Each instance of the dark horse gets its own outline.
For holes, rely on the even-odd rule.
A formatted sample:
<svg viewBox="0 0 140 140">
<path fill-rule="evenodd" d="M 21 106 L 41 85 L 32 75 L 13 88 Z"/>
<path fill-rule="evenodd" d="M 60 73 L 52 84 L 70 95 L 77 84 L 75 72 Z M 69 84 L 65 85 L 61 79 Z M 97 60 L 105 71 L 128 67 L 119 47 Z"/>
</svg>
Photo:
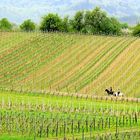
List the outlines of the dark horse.
<svg viewBox="0 0 140 140">
<path fill-rule="evenodd" d="M 106 89 L 105 91 L 106 91 L 108 95 L 113 95 L 114 93 L 114 91 Z"/>
</svg>

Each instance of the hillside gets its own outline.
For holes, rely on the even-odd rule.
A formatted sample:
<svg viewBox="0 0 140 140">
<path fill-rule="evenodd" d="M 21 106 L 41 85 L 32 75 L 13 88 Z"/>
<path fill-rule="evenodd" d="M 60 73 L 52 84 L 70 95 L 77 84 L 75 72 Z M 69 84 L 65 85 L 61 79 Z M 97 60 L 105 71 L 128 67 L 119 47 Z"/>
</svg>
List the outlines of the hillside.
<svg viewBox="0 0 140 140">
<path fill-rule="evenodd" d="M 111 86 L 116 90 L 119 89 L 126 95 L 124 96 L 140 97 L 140 85 L 140 53 L 139 55 L 140 48 L 140 39 L 132 37 L 119 37 L 103 36 L 83 35 L 73 34 L 51 33 L 34 33 L 0 32 L 0 87 L 4 89 L 24 90 L 29 91 L 45 91 L 45 90 L 66 92 L 73 93 L 77 92 L 82 94 L 103 95 L 107 94 L 103 91 L 107 88 Z"/>
</svg>

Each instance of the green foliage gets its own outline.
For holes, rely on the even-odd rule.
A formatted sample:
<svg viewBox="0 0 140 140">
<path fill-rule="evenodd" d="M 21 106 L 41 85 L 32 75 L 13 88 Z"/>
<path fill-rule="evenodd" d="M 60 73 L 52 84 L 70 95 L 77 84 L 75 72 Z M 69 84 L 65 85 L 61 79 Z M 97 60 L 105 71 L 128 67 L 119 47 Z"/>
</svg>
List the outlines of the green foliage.
<svg viewBox="0 0 140 140">
<path fill-rule="evenodd" d="M 73 27 L 74 31 L 79 32 L 81 32 L 83 30 L 84 26 L 84 12 L 82 11 L 78 11 L 75 15 L 73 21 L 71 22 Z"/>
<path fill-rule="evenodd" d="M 110 32 L 109 33 L 113 34 L 117 34 L 117 35 L 121 33 L 121 24 L 119 22 L 116 18 L 113 17 L 109 20 L 111 20 L 110 25 L 112 26 L 109 26 Z"/>
<path fill-rule="evenodd" d="M 8 20 L 7 18 L 4 18 L 0 20 L 0 30 L 4 31 L 8 31 L 12 30 L 12 25 Z"/>
<path fill-rule="evenodd" d="M 133 31 L 133 35 L 136 36 L 140 36 L 140 24 L 138 24 L 134 27 Z"/>
<path fill-rule="evenodd" d="M 129 27 L 127 23 L 122 23 L 121 26 L 122 29 L 128 29 Z"/>
<path fill-rule="evenodd" d="M 69 22 L 69 18 L 68 17 L 64 17 L 64 19 L 62 21 L 61 27 L 61 31 L 65 32 L 69 32 L 70 30 L 70 29 L 69 25 L 70 27 Z"/>
<path fill-rule="evenodd" d="M 48 32 L 53 31 L 61 31 L 62 21 L 62 19 L 56 14 L 51 14 L 51 13 L 43 17 L 43 19 L 41 23 L 40 30 L 45 31 L 50 31 Z"/>
<path fill-rule="evenodd" d="M 87 32 L 94 33 L 109 34 L 119 34 L 121 30 L 120 23 L 114 18 L 109 18 L 106 13 L 102 11 L 99 7 L 97 7 L 92 11 L 87 11 L 85 14 L 85 23 L 87 31 Z"/>
<path fill-rule="evenodd" d="M 29 19 L 27 20 L 26 20 L 20 25 L 20 29 L 24 31 L 28 31 L 26 32 L 30 31 L 34 31 L 35 29 L 35 23 L 33 22 Z"/>
<path fill-rule="evenodd" d="M 102 34 L 120 34 L 121 30 L 121 25 L 118 21 L 117 19 L 108 17 L 106 13 L 102 11 L 99 7 L 97 7 L 91 11 L 85 11 L 87 12 L 82 11 L 78 11 L 75 15 L 73 19 L 70 20 L 70 27 L 71 31 L 78 32 L 88 33 L 97 34 L 97 33 Z"/>
</svg>

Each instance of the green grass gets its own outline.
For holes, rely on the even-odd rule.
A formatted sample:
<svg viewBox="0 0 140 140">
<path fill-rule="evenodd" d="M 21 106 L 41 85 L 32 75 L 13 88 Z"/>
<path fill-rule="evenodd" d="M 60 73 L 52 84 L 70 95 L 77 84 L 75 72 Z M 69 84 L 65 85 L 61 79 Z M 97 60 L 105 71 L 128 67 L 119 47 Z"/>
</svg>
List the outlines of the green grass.
<svg viewBox="0 0 140 140">
<path fill-rule="evenodd" d="M 62 138 L 64 137 L 64 124 L 66 124 L 66 134 L 65 132 L 66 137 L 71 137 L 72 135 L 71 131 L 73 122 L 74 136 L 82 137 L 83 127 L 85 135 L 89 135 L 90 125 L 92 125 L 92 134 L 97 134 L 102 132 L 105 133 L 109 131 L 114 132 L 116 127 L 116 122 L 118 125 L 118 130 L 120 131 L 130 129 L 135 130 L 139 130 L 140 120 L 139 116 L 140 108 L 140 104 L 136 102 L 117 101 L 113 101 L 109 100 L 108 101 L 102 100 L 80 98 L 65 96 L 63 97 L 49 94 L 45 95 L 46 94 L 26 93 L 10 92 L 0 91 L 0 106 L 1 110 L 0 112 L 0 116 L 2 127 L 1 127 L 3 134 L 7 133 L 11 133 L 13 135 L 17 135 L 34 136 L 37 138 L 41 136 L 43 138 L 48 138 L 52 139 L 57 137 Z M 49 129 L 48 136 L 45 132 L 47 127 Z M 58 134 L 55 132 L 58 124 Z M 137 114 L 137 121 L 136 123 L 135 114 Z M 77 128 L 78 122 L 79 124 L 79 128 Z M 95 124 L 93 123 L 95 119 Z M 117 122 L 118 118 L 118 124 Z"/>
</svg>

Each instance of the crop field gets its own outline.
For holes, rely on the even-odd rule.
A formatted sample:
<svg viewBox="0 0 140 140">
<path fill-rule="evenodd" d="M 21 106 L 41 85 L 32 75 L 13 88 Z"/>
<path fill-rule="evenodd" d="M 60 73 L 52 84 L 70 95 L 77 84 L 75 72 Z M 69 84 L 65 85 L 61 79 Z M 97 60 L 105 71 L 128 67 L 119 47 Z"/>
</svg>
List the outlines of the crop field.
<svg viewBox="0 0 140 140">
<path fill-rule="evenodd" d="M 0 140 L 55 140 L 127 140 L 140 140 L 140 52 L 140 39 L 135 37 L 127 36 L 105 36 L 61 33 L 49 33 L 33 32 L 29 33 L 21 32 L 0 32 Z M 120 97 L 108 96 L 104 89 L 112 87 L 115 91 L 119 89 L 124 93 L 124 97 Z"/>
<path fill-rule="evenodd" d="M 140 85 L 140 57 L 139 53 L 140 49 L 140 39 L 133 37 L 121 37 L 101 36 L 85 35 L 75 34 L 53 33 L 35 33 L 5 32 L 7 33 L 0 32 L 0 63 L 1 67 L 0 72 L 0 87 L 3 89 L 13 89 L 19 91 L 23 90 L 26 91 L 56 91 L 63 92 L 87 94 L 98 95 L 102 96 L 106 95 L 104 91 L 106 88 L 112 86 L 114 90 L 121 89 L 126 97 L 140 97 Z"/>
</svg>

